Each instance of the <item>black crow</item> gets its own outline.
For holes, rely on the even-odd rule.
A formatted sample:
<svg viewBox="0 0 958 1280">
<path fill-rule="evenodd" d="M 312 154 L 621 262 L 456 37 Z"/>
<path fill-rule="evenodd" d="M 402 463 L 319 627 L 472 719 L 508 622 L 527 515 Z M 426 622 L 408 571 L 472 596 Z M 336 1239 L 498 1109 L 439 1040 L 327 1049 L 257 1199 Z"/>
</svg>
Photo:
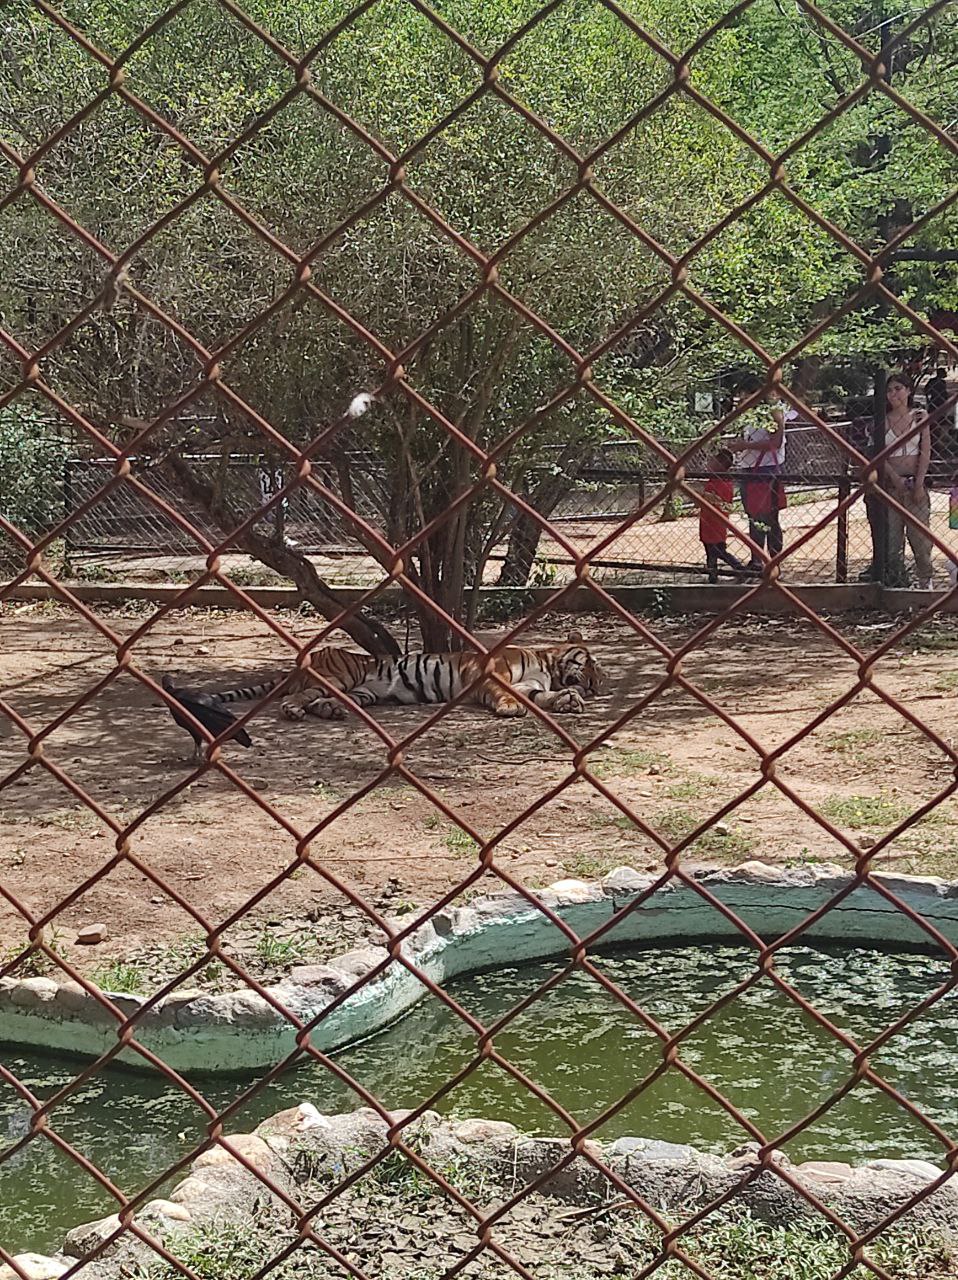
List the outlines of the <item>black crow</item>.
<svg viewBox="0 0 958 1280">
<path fill-rule="evenodd" d="M 200 693 L 191 693 L 176 687 L 171 676 L 164 675 L 161 683 L 165 691 L 169 694 L 214 736 L 219 736 L 231 725 L 236 723 L 236 717 L 216 700 L 213 696 Z M 188 719 L 174 708 L 169 708 L 174 722 L 189 733 L 194 741 L 194 760 L 199 758 L 205 741 Z M 251 739 L 245 728 L 240 728 L 231 739 L 246 748 L 251 746 Z"/>
</svg>

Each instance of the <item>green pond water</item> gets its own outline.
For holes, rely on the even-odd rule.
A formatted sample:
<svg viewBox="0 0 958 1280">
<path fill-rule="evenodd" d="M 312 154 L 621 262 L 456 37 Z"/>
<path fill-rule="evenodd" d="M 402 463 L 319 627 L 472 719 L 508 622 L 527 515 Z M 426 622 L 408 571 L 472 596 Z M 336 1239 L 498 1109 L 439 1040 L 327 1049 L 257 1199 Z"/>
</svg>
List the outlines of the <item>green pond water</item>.
<svg viewBox="0 0 958 1280">
<path fill-rule="evenodd" d="M 723 1092 L 771 1138 L 810 1111 L 850 1075 L 851 1054 L 765 979 L 712 1017 L 683 1044 L 682 1058 Z M 496 1036 L 496 1048 L 584 1123 L 619 1098 L 660 1061 L 659 1042 L 589 976 L 578 973 L 566 979 Z M 77 1088 L 52 1114 L 51 1125 L 131 1196 L 197 1143 L 204 1133 L 202 1118 L 189 1098 L 161 1078 L 114 1069 Z M 795 948 L 779 956 L 777 969 L 838 1026 L 863 1043 L 913 1008 L 949 973 L 945 961 L 927 955 Z M 336 1056 L 339 1064 L 390 1108 L 411 1108 L 421 1103 L 475 1054 L 472 1032 L 440 1002 L 429 996 L 395 1026 Z M 48 1140 L 38 1135 L 14 1156 L 0 1160 L 0 1241 L 9 1251 L 51 1250 L 70 1226 L 113 1211 L 109 1197 Z M 680 1028 L 754 969 L 754 953 L 742 947 L 701 947 L 609 954 L 595 961 L 606 975 L 672 1032 Z M 949 1133 L 958 1133 L 958 998 L 949 994 L 895 1037 L 872 1059 L 873 1068 Z M 792 1158 L 862 1159 L 909 1156 L 937 1160 L 940 1149 L 931 1133 L 874 1087 L 862 1084 L 786 1149 Z M 676 1071 L 671 1070 L 606 1124 L 598 1137 L 634 1135 L 694 1144 L 707 1151 L 724 1152 L 748 1138 L 726 1113 Z M 439 1111 L 509 1120 L 528 1133 L 563 1133 L 553 1114 L 497 1067 L 486 1063 L 438 1104 Z M 263 1090 L 229 1124 L 228 1131 L 247 1131 L 275 1111 L 308 1100 L 327 1113 L 362 1105 L 356 1094 L 323 1068 L 308 1062 Z M 449 984 L 449 991 L 472 1014 L 488 1025 L 559 970 L 557 965 L 544 964 L 476 976 Z M 0 1061 L 42 1100 L 76 1075 L 78 1063 L 0 1048 Z M 29 1109 L 10 1085 L 0 1081 L 0 1141 L 5 1151 L 29 1126 Z M 214 1107 L 223 1109 L 247 1088 L 252 1079 L 205 1077 L 192 1082 Z"/>
</svg>

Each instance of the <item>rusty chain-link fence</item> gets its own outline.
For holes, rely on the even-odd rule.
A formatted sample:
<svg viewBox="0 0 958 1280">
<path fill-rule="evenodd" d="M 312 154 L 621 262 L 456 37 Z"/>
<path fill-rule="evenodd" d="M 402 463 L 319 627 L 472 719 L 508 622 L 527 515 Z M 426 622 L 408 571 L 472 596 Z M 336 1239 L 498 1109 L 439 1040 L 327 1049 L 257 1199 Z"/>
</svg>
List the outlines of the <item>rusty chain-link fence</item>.
<svg viewBox="0 0 958 1280">
<path fill-rule="evenodd" d="M 376 3 L 299 14 L 229 1 L 145 9 L 42 1 L 5 9 L 2 223 L 5 264 L 1 412 L 57 424 L 71 447 L 53 451 L 37 520 L 16 519 L 16 482 L 7 479 L 0 527 L 11 572 L 0 599 L 39 579 L 110 653 L 109 671 L 42 721 L 21 710 L 16 687 L 0 700 L 14 762 L 0 782 L 3 794 L 39 775 L 111 834 L 114 850 L 40 909 L 0 873 L 0 891 L 19 922 L 19 941 L 2 972 L 16 974 L 27 953 L 88 992 L 115 1030 L 115 1045 L 42 1098 L 5 1063 L 0 1076 L 29 1114 L 0 1154 L 0 1169 L 46 1143 L 111 1200 L 119 1221 L 64 1275 L 99 1265 L 119 1238 L 137 1238 L 178 1275 L 202 1273 L 137 1215 L 201 1151 L 226 1151 L 292 1217 L 292 1238 L 247 1271 L 263 1277 L 308 1245 L 313 1267 L 363 1279 L 372 1273 L 326 1237 L 322 1211 L 397 1154 L 469 1218 L 474 1234 L 441 1274 L 467 1274 L 478 1259 L 525 1278 L 538 1273 L 499 1238 L 504 1217 L 566 1169 L 587 1166 L 655 1230 L 655 1252 L 624 1273 L 714 1275 L 687 1248 L 691 1233 L 764 1175 L 782 1180 L 848 1242 L 837 1276 L 894 1274 L 874 1256 L 875 1241 L 958 1171 L 958 1143 L 881 1075 L 870 1058 L 955 988 L 958 950 L 873 870 L 884 849 L 954 794 L 958 755 L 907 700 L 885 689 L 875 667 L 948 601 L 947 463 L 931 468 L 928 418 L 954 413 L 955 389 L 908 419 L 885 397 L 881 355 L 862 356 L 868 375 L 857 435 L 810 390 L 808 365 L 827 361 L 833 331 L 856 353 L 866 349 L 864 317 L 906 349 L 914 336 L 951 370 L 958 348 L 942 321 L 950 286 L 926 303 L 906 264 L 954 271 L 943 229 L 956 199 L 954 122 L 911 100 L 893 73 L 897 58 L 954 71 L 954 13 L 943 0 L 904 15 L 834 13 L 805 0 L 779 19 L 749 0 L 663 35 L 615 0 L 588 8 L 653 76 L 624 87 L 639 94 L 614 126 L 599 113 L 571 142 L 562 123 L 589 75 L 589 59 L 556 64 L 571 81 L 547 104 L 529 67 L 510 77 L 510 58 L 564 13 L 561 0 L 503 16 L 419 3 L 394 5 L 375 32 Z M 662 665 L 642 697 L 619 687 L 613 720 L 588 740 L 520 694 L 528 716 L 547 729 L 569 772 L 490 834 L 408 762 L 466 694 L 397 731 L 313 676 L 377 742 L 378 769 L 320 819 L 291 818 L 225 750 L 231 727 L 182 778 L 119 809 L 58 750 L 58 732 L 122 680 L 173 707 L 140 653 L 198 585 L 218 584 L 285 649 L 290 678 L 339 627 L 390 652 L 374 608 L 385 587 L 397 583 L 418 614 L 421 632 L 492 657 L 548 623 L 582 589 Z M 758 489 L 790 494 L 783 550 L 759 546 L 735 512 L 739 549 L 759 565 L 742 598 L 774 592 L 854 669 L 852 681 L 772 751 L 684 668 L 743 607 L 736 602 L 675 643 L 615 601 L 602 581 L 611 572 L 702 576 L 698 512 L 722 518 L 702 497 L 703 457 L 764 405 L 769 388 L 798 416 L 783 464 Z M 386 955 L 323 1015 L 397 965 L 471 1031 L 476 1050 L 466 1067 L 402 1119 L 309 1038 L 317 1025 L 288 1008 L 224 944 L 224 934 L 296 877 L 314 878 L 386 937 Z M 776 956 L 860 886 L 892 905 L 951 968 L 944 982 L 869 1042 L 853 1040 L 776 969 Z M 761 938 L 692 873 L 688 848 L 763 788 L 775 791 L 853 862 L 853 881 L 782 937 Z M 951 778 L 865 848 L 781 776 L 780 759 L 864 691 L 944 755 Z M 682 1056 L 689 1034 L 757 984 L 767 982 L 851 1056 L 850 1072 L 784 1132 L 765 1132 Z M 723 1194 L 676 1225 L 608 1164 L 589 1137 L 667 1072 L 694 1084 L 757 1145 L 757 1156 Z M 595 1117 L 573 1116 L 498 1050 L 495 1036 L 572 972 L 586 974 L 661 1043 L 661 1064 Z M 502 855 L 503 844 L 534 813 L 575 784 L 605 798 L 656 850 L 655 882 L 592 934 L 580 937 Z M 862 1082 L 892 1101 L 940 1146 L 941 1175 L 867 1231 L 843 1221 L 775 1156 Z M 669 1030 L 605 974 L 593 956 L 617 923 L 667 885 L 682 886 L 723 917 L 754 953 L 754 971 L 679 1029 Z M 680 691 L 752 753 L 753 779 L 679 839 L 660 832 L 636 803 L 622 800 L 594 764 L 608 738 L 646 715 L 669 691 Z M 507 887 L 564 936 L 568 964 L 488 1026 L 470 1014 L 414 961 L 403 942 L 471 890 Z M 409 1126 L 479 1066 L 495 1067 L 548 1108 L 569 1138 L 562 1158 L 491 1208 L 465 1194 L 408 1139 Z M 300 1060 L 313 1060 L 388 1122 L 388 1141 L 313 1203 L 300 1203 L 231 1137 L 250 1101 Z M 388 781 L 401 782 L 476 844 L 472 865 L 405 926 L 388 918 L 317 847 L 350 807 Z M 221 1106 L 140 1042 L 138 1025 L 213 960 L 291 1025 L 297 1049 Z M 137 874 L 202 936 L 202 949 L 131 1012 L 50 939 L 58 921 L 118 868 Z M 148 839 L 152 820 L 211 774 L 282 832 L 289 860 L 223 918 L 183 880 L 160 873 Z M 156 1071 L 202 1118 L 206 1136 L 132 1192 L 58 1131 L 58 1119 L 124 1052 Z M 757 265 L 715 295 L 694 283 L 698 264 L 765 201 L 813 230 L 799 255 L 843 264 L 792 336 L 757 339 L 734 294 Z M 741 60 L 751 13 L 797 25 L 837 85 L 799 134 L 767 146 L 699 82 L 697 70 L 718 44 Z M 860 109 L 874 107 L 878 141 L 861 163 L 880 186 L 895 129 L 940 159 L 943 187 L 919 206 L 879 200 L 872 235 L 862 244 L 790 180 L 790 166 Z M 709 138 L 731 139 L 735 154 L 702 152 L 689 174 L 752 165 L 762 180 L 727 202 L 706 183 L 704 215 L 647 206 L 607 163 L 663 113 L 692 111 Z M 940 591 L 869 649 L 808 608 L 788 581 L 841 581 L 896 559 L 895 525 L 928 531 Z M 129 627 L 76 597 L 56 561 L 98 548 L 130 555 L 158 546 L 189 579 L 177 597 Z M 716 368 L 748 360 L 759 379 L 697 431 L 662 435 L 647 380 L 666 382 L 693 319 L 708 329 Z M 556 590 L 488 649 L 476 641 L 462 596 L 500 558 Z M 573 326 L 565 324 L 567 245 L 585 228 L 586 262 L 615 237 L 645 264 L 641 288 L 628 274 Z M 498 196 L 481 189 L 475 219 L 456 221 L 429 161 L 436 144 L 465 157 L 477 111 L 505 128 L 501 149 L 478 127 L 479 151 L 502 181 Z M 328 620 L 307 642 L 291 618 L 262 609 L 230 571 L 236 555 L 294 579 Z M 389 140 L 331 63 L 343 46 L 408 110 Z M 389 327 L 376 324 L 380 279 L 363 234 L 388 212 L 387 250 L 414 282 Z M 321 167 L 281 174 L 275 190 L 254 185 L 287 134 L 302 149 L 313 125 L 326 130 Z M 337 610 L 310 556 L 362 554 L 360 599 Z M 400 15 L 414 16 L 421 62 L 397 74 Z M 550 224 L 567 217 L 569 232 L 513 276 L 512 265 Z M 934 490 L 926 515 L 903 480 L 913 457 Z M 288 679 L 240 717 L 254 728 L 281 700 Z M 341 249 L 355 255 L 354 295 L 327 265 Z M 323 383 L 322 356 L 337 333 L 337 399 Z M 574 52 L 587 8 L 578 6 L 557 39 Z M 510 722 L 491 722 L 483 750 L 503 755 Z M 302 741 L 319 774 L 333 729 Z M 426 317 L 417 296 L 433 277 L 448 287 Z M 299 204 L 323 206 L 325 225 L 292 225 Z M 177 241 L 208 256 L 176 276 Z M 32 1274 L 9 1239 L 0 1255 L 15 1276 Z M 219 856 L 228 856 L 233 808 L 218 816 Z M 314 378 L 322 403 L 282 398 Z M 540 160 L 551 185 L 515 186 Z M 195 10 L 222 27 L 196 29 L 175 44 Z M 790 462 L 803 433 L 817 443 L 799 466 Z M 207 325 L 203 307 L 221 291 L 225 310 Z M 600 285 L 586 273 L 570 291 L 580 300 Z M 673 216 L 684 228 L 675 249 L 662 231 Z M 218 73 L 238 56 L 250 79 Z M 116 163 L 116 137 L 130 147 L 131 164 Z M 231 289 L 247 277 L 252 287 L 241 307 Z"/>
</svg>

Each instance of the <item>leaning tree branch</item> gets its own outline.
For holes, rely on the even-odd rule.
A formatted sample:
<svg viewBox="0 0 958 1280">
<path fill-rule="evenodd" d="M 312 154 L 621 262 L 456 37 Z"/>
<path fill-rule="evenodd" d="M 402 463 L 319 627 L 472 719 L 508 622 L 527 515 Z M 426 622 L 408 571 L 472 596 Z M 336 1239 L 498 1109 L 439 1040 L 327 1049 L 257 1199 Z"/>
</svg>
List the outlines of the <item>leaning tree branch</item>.
<svg viewBox="0 0 958 1280">
<path fill-rule="evenodd" d="M 234 539 L 236 547 L 293 581 L 303 598 L 313 605 L 328 621 L 335 618 L 344 610 L 345 604 L 320 576 L 306 554 L 280 541 L 265 537 L 250 528 Z M 186 461 L 176 453 L 169 453 L 163 466 L 177 488 L 205 510 L 226 534 L 243 524 L 243 517 L 223 495 L 217 496 L 212 485 L 196 474 Z M 362 649 L 377 657 L 399 657 L 401 652 L 396 641 L 382 624 L 361 610 L 338 624 Z"/>
</svg>

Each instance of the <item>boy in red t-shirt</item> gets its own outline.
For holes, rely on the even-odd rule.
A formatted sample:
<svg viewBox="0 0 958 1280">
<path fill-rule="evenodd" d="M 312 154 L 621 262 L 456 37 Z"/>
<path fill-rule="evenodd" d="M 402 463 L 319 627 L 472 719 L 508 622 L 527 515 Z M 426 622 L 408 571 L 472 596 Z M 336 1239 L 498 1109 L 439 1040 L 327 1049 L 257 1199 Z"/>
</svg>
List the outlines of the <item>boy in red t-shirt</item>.
<svg viewBox="0 0 958 1280">
<path fill-rule="evenodd" d="M 712 474 L 703 491 L 703 495 L 716 511 L 700 506 L 699 537 L 705 549 L 709 583 L 718 583 L 718 564 L 720 560 L 740 573 L 746 571 L 747 566 L 727 550 L 726 543 L 731 526 L 725 516 L 716 512 L 728 513 L 732 509 L 734 493 L 732 480 L 721 474 L 730 471 L 733 464 L 733 456 L 728 449 L 720 448 L 708 459 L 708 469 Z"/>
</svg>

